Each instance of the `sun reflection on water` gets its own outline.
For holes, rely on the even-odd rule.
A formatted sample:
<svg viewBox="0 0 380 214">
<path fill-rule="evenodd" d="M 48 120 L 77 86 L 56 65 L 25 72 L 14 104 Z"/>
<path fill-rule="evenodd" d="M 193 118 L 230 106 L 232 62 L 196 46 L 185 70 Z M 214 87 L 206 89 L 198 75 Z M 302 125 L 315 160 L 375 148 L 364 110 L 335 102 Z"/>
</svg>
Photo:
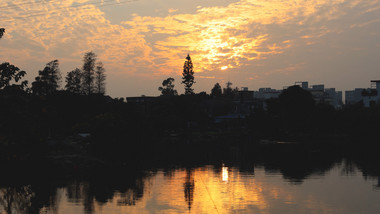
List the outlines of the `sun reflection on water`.
<svg viewBox="0 0 380 214">
<path fill-rule="evenodd" d="M 228 167 L 222 167 L 222 179 L 224 182 L 228 182 Z"/>
<path fill-rule="evenodd" d="M 261 167 L 251 170 L 247 168 L 243 170 L 236 167 L 216 166 L 205 166 L 197 168 L 186 168 L 169 170 L 170 174 L 160 170 L 152 176 L 139 180 L 138 185 L 126 191 L 116 192 L 107 200 L 99 202 L 92 197 L 86 197 L 91 191 L 86 193 L 87 183 L 82 183 L 72 190 L 79 190 L 78 201 L 70 201 L 70 187 L 58 193 L 60 198 L 55 212 L 49 209 L 43 211 L 47 213 L 86 213 L 86 207 L 91 209 L 94 213 L 201 213 L 329 213 L 358 213 L 349 211 L 356 207 L 345 208 L 340 212 L 336 212 L 335 207 L 345 207 L 347 200 L 356 199 L 356 195 L 335 193 L 344 198 L 339 203 L 329 198 L 331 191 L 309 191 L 313 190 L 327 190 L 340 185 L 352 187 L 354 180 L 364 194 L 366 183 L 362 183 L 362 177 L 353 177 L 343 180 L 335 179 L 341 175 L 341 169 L 334 169 L 325 179 L 331 181 L 331 185 L 314 179 L 305 180 L 303 185 L 295 185 L 284 181 L 281 173 L 267 171 Z M 380 204 L 370 204 L 374 210 L 380 210 Z M 373 194 L 373 197 L 378 197 L 378 193 L 372 191 L 365 194 Z M 93 206 L 88 206 L 88 199 L 92 201 Z"/>
</svg>

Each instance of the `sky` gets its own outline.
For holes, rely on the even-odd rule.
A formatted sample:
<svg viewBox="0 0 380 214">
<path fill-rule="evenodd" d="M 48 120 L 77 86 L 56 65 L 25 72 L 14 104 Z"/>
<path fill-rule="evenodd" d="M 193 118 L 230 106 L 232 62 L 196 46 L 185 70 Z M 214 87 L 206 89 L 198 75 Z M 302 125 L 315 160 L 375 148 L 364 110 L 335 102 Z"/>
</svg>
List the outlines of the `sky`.
<svg viewBox="0 0 380 214">
<path fill-rule="evenodd" d="M 0 0 L 0 28 L 5 28 L 6 32 L 0 42 L 0 62 L 10 62 L 27 72 L 27 79 L 31 83 L 48 62 L 58 58 L 63 78 L 62 86 L 67 72 L 82 67 L 84 54 L 89 51 L 94 51 L 106 69 L 107 79 L 106 93 L 113 97 L 140 96 L 155 96 L 160 94 L 158 89 L 164 79 L 173 76 L 175 87 L 180 94 L 184 92 L 184 86 L 181 82 L 183 66 L 188 53 L 191 57 L 194 64 L 195 80 L 194 88 L 196 93 L 204 91 L 209 93 L 216 82 L 224 85 L 229 81 L 233 83 L 233 87 L 247 87 L 251 90 L 266 87 L 281 89 L 285 86 L 293 85 L 297 81 L 309 81 L 309 85 L 325 83 L 325 87 L 340 90 L 370 87 L 370 80 L 380 79 L 380 0 Z"/>
</svg>

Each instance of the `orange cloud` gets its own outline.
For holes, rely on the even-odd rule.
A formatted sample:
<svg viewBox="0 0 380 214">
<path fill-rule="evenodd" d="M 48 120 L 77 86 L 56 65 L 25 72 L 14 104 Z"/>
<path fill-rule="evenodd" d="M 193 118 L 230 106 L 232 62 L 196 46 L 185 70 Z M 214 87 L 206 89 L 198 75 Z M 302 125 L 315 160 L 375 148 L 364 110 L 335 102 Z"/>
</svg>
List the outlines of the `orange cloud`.
<svg viewBox="0 0 380 214">
<path fill-rule="evenodd" d="M 314 40 L 332 31 L 326 27 L 304 27 L 308 23 L 314 23 L 323 19 L 330 20 L 346 14 L 340 7 L 343 3 L 349 3 L 347 7 L 354 7 L 364 1 L 350 0 L 312 0 L 308 1 L 300 0 L 285 1 L 281 0 L 240 0 L 226 6 L 200 7 L 192 14 L 188 13 L 179 13 L 181 9 L 168 9 L 168 15 L 159 17 L 133 14 L 132 18 L 119 24 L 111 23 L 104 12 L 99 9 L 100 4 L 90 4 L 89 0 L 46 1 L 37 3 L 32 0 L 14 3 L 12 7 L 5 4 L 0 16 L 0 20 L 7 30 L 7 34 L 2 39 L 2 52 L 0 56 L 21 60 L 25 58 L 39 60 L 49 58 L 58 58 L 63 62 L 75 62 L 79 64 L 84 51 L 94 50 L 105 64 L 112 65 L 113 71 L 154 75 L 181 73 L 185 55 L 190 52 L 197 72 L 202 72 L 219 70 L 223 65 L 232 68 L 248 65 L 251 61 L 265 59 L 272 55 L 278 55 L 295 45 L 294 41 L 302 37 L 307 40 L 307 44 L 314 44 Z M 282 36 L 279 32 L 274 33 L 269 28 L 276 26 L 285 26 L 289 24 L 296 26 L 302 25 L 301 30 L 292 32 L 287 36 Z M 369 7 L 376 6 L 377 0 L 363 3 Z M 367 10 L 368 14 L 375 9 Z"/>
</svg>

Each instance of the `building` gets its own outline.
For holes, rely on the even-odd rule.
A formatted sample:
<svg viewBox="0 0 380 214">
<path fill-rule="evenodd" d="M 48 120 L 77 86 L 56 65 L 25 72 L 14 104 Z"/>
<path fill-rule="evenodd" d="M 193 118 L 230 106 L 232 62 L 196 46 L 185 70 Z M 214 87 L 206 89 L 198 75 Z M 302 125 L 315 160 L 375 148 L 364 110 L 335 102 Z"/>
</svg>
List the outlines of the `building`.
<svg viewBox="0 0 380 214">
<path fill-rule="evenodd" d="M 309 91 L 312 95 L 316 103 L 328 103 L 336 108 L 341 108 L 343 104 L 342 99 L 342 91 L 338 91 L 337 92 L 335 88 L 325 88 L 324 84 L 311 85 L 310 88 L 307 81 L 301 81 L 299 82 L 295 82 L 295 86 L 296 85 L 300 86 L 303 89 Z"/>
<path fill-rule="evenodd" d="M 357 104 L 355 103 L 363 102 L 364 107 L 368 107 L 373 103 L 378 103 L 380 100 L 380 80 L 371 80 L 371 87 L 369 88 L 356 88 L 352 90 L 345 91 L 345 104 L 348 105 Z"/>
<path fill-rule="evenodd" d="M 279 90 L 268 88 L 261 88 L 257 91 L 254 91 L 253 96 L 256 99 L 260 99 L 265 100 L 273 98 L 278 98 L 282 91 L 283 90 Z"/>
<path fill-rule="evenodd" d="M 345 104 L 346 104 L 350 105 L 355 104 L 362 101 L 363 100 L 362 95 L 362 91 L 367 90 L 364 88 L 354 88 L 356 89 L 352 90 L 345 91 Z"/>
</svg>

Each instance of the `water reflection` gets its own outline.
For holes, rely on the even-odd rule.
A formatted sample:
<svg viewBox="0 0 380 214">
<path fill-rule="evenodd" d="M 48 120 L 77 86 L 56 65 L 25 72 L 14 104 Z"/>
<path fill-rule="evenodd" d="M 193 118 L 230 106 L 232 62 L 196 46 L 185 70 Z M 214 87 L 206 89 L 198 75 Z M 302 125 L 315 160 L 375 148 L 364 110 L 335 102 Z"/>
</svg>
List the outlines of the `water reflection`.
<svg viewBox="0 0 380 214">
<path fill-rule="evenodd" d="M 228 182 L 228 167 L 223 166 L 222 169 L 222 179 L 224 182 Z"/>
<path fill-rule="evenodd" d="M 193 170 L 189 169 L 186 169 L 186 174 L 185 178 L 184 189 L 185 199 L 188 205 L 188 209 L 191 210 L 191 206 L 193 202 L 194 188 L 195 184 L 193 176 Z"/>
<path fill-rule="evenodd" d="M 377 165 L 349 160 L 330 161 L 314 163 L 310 160 L 305 161 L 310 168 L 300 167 L 304 164 L 292 165 L 282 164 L 275 161 L 269 163 L 257 162 L 253 168 L 246 164 L 242 164 L 247 167 L 240 167 L 241 163 L 235 164 L 197 166 L 181 168 L 164 167 L 160 169 L 137 171 L 109 170 L 96 172 L 87 176 L 77 176 L 51 183 L 33 181 L 29 184 L 16 185 L 11 183 L 0 183 L 0 213 L 148 213 L 285 213 L 376 213 L 380 212 L 380 206 L 377 202 L 380 198 L 379 184 L 380 178 Z"/>
</svg>

